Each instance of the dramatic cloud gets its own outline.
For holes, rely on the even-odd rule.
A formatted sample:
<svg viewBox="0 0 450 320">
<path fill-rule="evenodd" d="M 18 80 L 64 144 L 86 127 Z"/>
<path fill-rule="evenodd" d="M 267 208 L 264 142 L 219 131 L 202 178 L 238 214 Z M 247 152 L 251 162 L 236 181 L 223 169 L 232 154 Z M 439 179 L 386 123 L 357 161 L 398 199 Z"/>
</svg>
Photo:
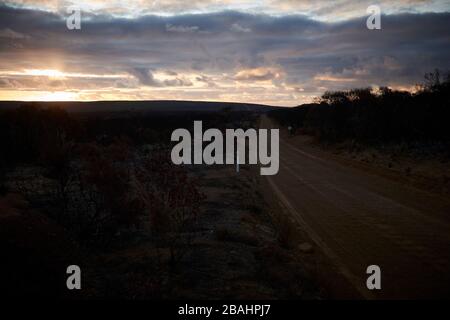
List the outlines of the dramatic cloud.
<svg viewBox="0 0 450 320">
<path fill-rule="evenodd" d="M 121 0 L 8 0 L 4 2 L 18 7 L 33 8 L 39 8 L 50 12 L 65 13 L 67 8 L 72 5 L 77 5 L 87 12 L 99 14 L 110 14 L 125 17 L 137 17 L 150 14 L 163 15 L 176 15 L 190 13 L 208 13 L 224 11 L 244 11 L 250 13 L 277 15 L 296 14 L 302 14 L 312 18 L 327 21 L 335 21 L 364 16 L 368 6 L 375 4 L 380 5 L 386 14 L 431 12 L 447 12 L 449 4 L 447 0 L 380 0 L 376 1 L 370 0 L 278 0 L 194 0 L 187 1 L 179 0 L 135 0 L 131 1 Z"/>
<path fill-rule="evenodd" d="M 139 82 L 143 85 L 148 86 L 161 86 L 161 83 L 154 79 L 154 77 L 151 71 L 145 68 L 133 68 L 130 73 L 137 78 Z"/>
<path fill-rule="evenodd" d="M 151 1 L 135 1 L 120 5 L 119 1 L 89 1 L 93 11 L 82 16 L 81 30 L 66 29 L 65 12 L 61 1 L 29 1 L 8 1 L 9 5 L 0 5 L 0 99 L 78 99 L 87 100 L 110 99 L 173 99 L 239 101 L 287 105 L 295 105 L 310 101 L 324 91 L 357 87 L 387 85 L 400 88 L 411 88 L 422 80 L 423 74 L 436 68 L 450 70 L 450 14 L 440 1 L 412 0 L 396 1 L 384 9 L 395 14 L 382 16 L 382 30 L 370 30 L 366 29 L 365 0 L 351 7 L 348 1 L 333 2 L 329 1 L 239 1 L 225 1 L 226 6 L 241 11 L 218 11 L 219 1 L 155 1 L 154 7 L 165 8 L 167 15 L 149 15 Z M 278 6 L 278 15 L 248 13 L 262 5 L 268 13 Z M 126 11 L 135 6 L 139 8 L 143 14 L 131 17 Z M 330 14 L 341 15 L 332 22 L 321 21 Z M 438 13 L 422 13 L 425 4 Z M 177 7 L 180 12 L 195 11 L 207 13 L 177 14 Z M 304 15 L 283 15 L 302 10 Z"/>
<path fill-rule="evenodd" d="M 198 31 L 199 27 L 195 26 L 172 26 L 174 25 L 167 24 L 166 26 L 166 30 L 170 32 L 171 32 L 190 33 Z"/>
<path fill-rule="evenodd" d="M 252 31 L 250 30 L 252 29 L 243 27 L 237 23 L 236 23 L 231 26 L 230 30 L 236 32 L 242 32 L 247 33 Z"/>
<path fill-rule="evenodd" d="M 262 68 L 246 69 L 242 70 L 237 73 L 234 78 L 237 80 L 242 81 L 264 81 L 276 79 L 281 77 L 281 72 L 275 69 L 271 68 L 267 68 L 261 67 Z"/>
<path fill-rule="evenodd" d="M 19 33 L 7 28 L 0 30 L 0 38 L 18 39 L 22 39 L 26 38 L 26 36 L 20 33 Z"/>
</svg>

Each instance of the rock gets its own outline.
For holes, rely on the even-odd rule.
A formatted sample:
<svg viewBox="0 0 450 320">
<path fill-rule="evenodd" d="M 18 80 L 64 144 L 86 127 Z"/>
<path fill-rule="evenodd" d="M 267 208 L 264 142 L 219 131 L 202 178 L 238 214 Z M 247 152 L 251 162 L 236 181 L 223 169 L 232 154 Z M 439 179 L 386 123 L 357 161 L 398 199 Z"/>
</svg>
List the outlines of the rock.
<svg viewBox="0 0 450 320">
<path fill-rule="evenodd" d="M 304 253 L 311 253 L 313 252 L 313 248 L 312 244 L 308 243 L 309 242 L 305 242 L 301 244 L 298 247 L 299 250 Z"/>
</svg>

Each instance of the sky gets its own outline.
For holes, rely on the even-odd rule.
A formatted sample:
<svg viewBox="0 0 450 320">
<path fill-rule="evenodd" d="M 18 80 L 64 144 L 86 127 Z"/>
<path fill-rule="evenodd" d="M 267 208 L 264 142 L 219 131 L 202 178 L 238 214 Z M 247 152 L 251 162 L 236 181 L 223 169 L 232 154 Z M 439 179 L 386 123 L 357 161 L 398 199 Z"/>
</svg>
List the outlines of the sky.
<svg viewBox="0 0 450 320">
<path fill-rule="evenodd" d="M 288 106 L 311 102 L 326 91 L 385 86 L 403 90 L 412 90 L 423 81 L 423 75 L 435 69 L 450 70 L 450 0 L 336 1 L 314 0 L 225 0 L 155 1 L 95 0 L 67 1 L 45 0 L 0 0 L 0 100 L 55 101 L 78 100 L 82 101 L 105 100 L 176 100 L 227 101 Z M 81 30 L 69 30 L 66 25 L 67 8 L 75 4 L 81 9 Z M 381 10 L 381 30 L 369 30 L 366 26 L 369 5 L 378 5 Z"/>
</svg>

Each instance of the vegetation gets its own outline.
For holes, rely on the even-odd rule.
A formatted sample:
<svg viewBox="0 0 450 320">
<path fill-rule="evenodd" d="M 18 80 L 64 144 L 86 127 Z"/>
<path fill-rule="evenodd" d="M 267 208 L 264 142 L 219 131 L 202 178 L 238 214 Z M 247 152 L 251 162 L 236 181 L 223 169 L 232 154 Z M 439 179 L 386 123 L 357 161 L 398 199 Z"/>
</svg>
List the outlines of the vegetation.
<svg viewBox="0 0 450 320">
<path fill-rule="evenodd" d="M 18 193 L 24 196 L 33 207 L 45 213 L 64 228 L 83 246 L 104 245 L 125 234 L 142 226 L 149 227 L 155 239 L 163 241 L 171 247 L 190 222 L 195 219 L 202 197 L 195 183 L 182 168 L 174 167 L 167 156 L 172 128 L 183 125 L 184 118 L 159 116 L 114 118 L 111 114 L 86 118 L 71 114 L 60 108 L 44 108 L 36 104 L 28 104 L 0 113 L 0 191 Z M 176 253 L 172 251 L 172 260 L 176 260 Z"/>
<path fill-rule="evenodd" d="M 283 125 L 291 125 L 304 132 L 315 136 L 324 141 L 333 143 L 345 140 L 350 140 L 364 144 L 372 144 L 404 142 L 408 143 L 427 142 L 440 142 L 446 144 L 450 143 L 450 74 L 442 75 L 438 71 L 425 75 L 425 82 L 419 86 L 417 92 L 413 93 L 383 87 L 378 90 L 373 90 L 369 88 L 355 89 L 346 91 L 326 92 L 316 103 L 304 105 L 296 108 L 272 110 L 269 114 Z"/>
<path fill-rule="evenodd" d="M 239 175 L 225 166 L 192 168 L 174 166 L 170 160 L 170 135 L 175 128 L 192 126 L 194 120 L 202 120 L 204 127 L 226 128 L 255 126 L 257 114 L 226 109 L 215 113 L 153 113 L 149 114 L 113 112 L 93 113 L 73 113 L 43 104 L 26 104 L 20 107 L 0 111 L 0 160 L 4 195 L 0 196 L 1 248 L 6 254 L 6 274 L 11 275 L 5 283 L 6 289 L 13 295 L 72 297 L 153 298 L 214 297 L 266 297 L 305 296 L 304 289 L 312 298 L 317 290 L 306 288 L 301 280 L 306 276 L 299 269 L 300 264 L 291 253 L 280 253 L 285 259 L 269 279 L 257 277 L 278 260 L 278 255 L 266 260 L 259 250 L 271 244 L 274 249 L 279 248 L 269 218 L 265 216 L 261 198 L 250 170 L 244 166 Z M 66 290 L 65 283 L 67 266 L 76 263 L 83 269 L 83 290 L 78 293 Z M 292 277 L 280 282 L 284 274 L 298 274 L 297 283 L 287 286 Z M 210 196 L 206 202 L 204 194 Z"/>
</svg>

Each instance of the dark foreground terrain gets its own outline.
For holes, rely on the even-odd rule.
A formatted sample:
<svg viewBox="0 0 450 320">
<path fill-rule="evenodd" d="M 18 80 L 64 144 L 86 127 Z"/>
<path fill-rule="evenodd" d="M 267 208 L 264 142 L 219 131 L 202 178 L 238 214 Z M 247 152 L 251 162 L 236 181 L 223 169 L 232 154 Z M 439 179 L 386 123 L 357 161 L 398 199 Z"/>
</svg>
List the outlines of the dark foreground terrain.
<svg viewBox="0 0 450 320">
<path fill-rule="evenodd" d="M 443 82 L 436 76 L 416 94 L 381 88 L 378 93 L 367 88 L 324 94 L 320 102 L 291 109 L 276 109 L 265 106 L 213 103 L 172 102 L 94 103 L 88 113 L 83 103 L 51 104 L 11 104 L 0 109 L 0 249 L 4 256 L 0 271 L 4 294 L 12 296 L 83 298 L 172 299 L 324 299 L 328 298 L 375 299 L 449 298 L 450 240 L 449 164 L 450 159 L 449 100 L 450 76 Z M 194 120 L 203 120 L 203 128 L 280 128 L 280 170 L 276 176 L 261 177 L 256 166 L 241 166 L 238 173 L 234 166 L 174 166 L 170 160 L 172 130 L 179 128 L 192 129 Z M 72 264 L 80 265 L 83 273 L 83 290 L 74 292 L 66 289 L 66 267 Z M 382 290 L 370 291 L 366 286 L 368 265 L 379 265 L 382 273 Z"/>
<path fill-rule="evenodd" d="M 1 267 L 3 294 L 10 296 L 82 298 L 165 299 L 318 299 L 328 295 L 315 280 L 315 258 L 312 245 L 291 223 L 283 219 L 276 202 L 265 194 L 258 168 L 242 165 L 238 174 L 234 166 L 174 166 L 167 157 L 170 153 L 170 135 L 173 129 L 180 127 L 191 128 L 193 120 L 203 120 L 205 126 L 224 128 L 257 126 L 259 112 L 228 108 L 220 109 L 213 114 L 206 111 L 148 114 L 132 112 L 126 115 L 117 112 L 73 113 L 32 104 L 5 111 L 2 115 L 4 133 L 1 146 L 6 151 L 2 160 L 2 194 L 0 198 L 0 241 L 5 263 Z M 82 272 L 82 291 L 68 291 L 66 287 L 66 267 L 73 264 L 80 265 Z"/>
<path fill-rule="evenodd" d="M 137 113 L 146 114 L 158 113 L 167 115 L 171 113 L 190 112 L 218 112 L 226 108 L 236 111 L 241 111 L 264 112 L 274 108 L 265 105 L 219 102 L 180 101 L 160 100 L 161 101 L 154 100 L 150 101 L 104 101 L 82 102 L 39 102 L 34 104 L 49 108 L 59 107 L 70 113 L 98 113 L 102 114 L 111 112 L 116 113 L 128 114 L 132 115 Z M 21 101 L 0 101 L 0 110 L 15 109 L 25 104 Z"/>
</svg>

